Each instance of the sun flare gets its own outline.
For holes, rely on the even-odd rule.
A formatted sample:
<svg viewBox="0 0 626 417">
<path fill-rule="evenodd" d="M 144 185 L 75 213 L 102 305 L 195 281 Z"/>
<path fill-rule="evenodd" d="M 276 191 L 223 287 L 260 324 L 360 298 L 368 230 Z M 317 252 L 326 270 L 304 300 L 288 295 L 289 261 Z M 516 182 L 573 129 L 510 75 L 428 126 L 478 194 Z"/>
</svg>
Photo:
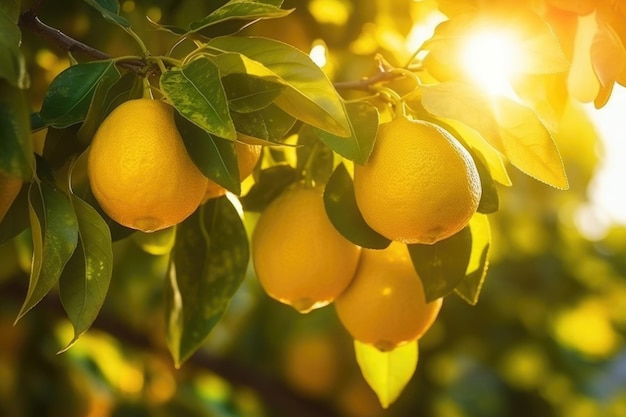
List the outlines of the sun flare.
<svg viewBox="0 0 626 417">
<path fill-rule="evenodd" d="M 510 82 L 510 78 L 518 69 L 520 55 L 516 40 L 510 33 L 492 30 L 479 32 L 468 37 L 462 49 L 463 53 L 462 62 L 465 69 L 475 82 L 491 94 L 508 95 L 514 94 Z"/>
</svg>

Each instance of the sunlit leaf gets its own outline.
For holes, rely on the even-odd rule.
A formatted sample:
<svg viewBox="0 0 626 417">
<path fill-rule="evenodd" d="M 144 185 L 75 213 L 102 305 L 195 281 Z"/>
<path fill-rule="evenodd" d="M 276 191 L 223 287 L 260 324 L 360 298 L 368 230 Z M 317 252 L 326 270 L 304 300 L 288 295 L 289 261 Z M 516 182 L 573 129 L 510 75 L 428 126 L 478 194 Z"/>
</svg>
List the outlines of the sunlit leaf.
<svg viewBox="0 0 626 417">
<path fill-rule="evenodd" d="M 325 187 L 324 200 L 326 211 L 329 218 L 335 227 L 342 235 L 355 244 L 362 247 L 372 249 L 384 249 L 389 245 L 390 240 L 384 237 L 372 229 L 364 220 L 358 208 L 354 194 L 353 180 L 342 162 L 336 168 Z"/>
<path fill-rule="evenodd" d="M 205 176 L 235 194 L 239 194 L 241 190 L 240 188 L 239 173 L 234 141 L 226 140 L 212 135 L 178 114 L 175 114 L 175 121 L 186 148 L 190 156 L 196 165 Z"/>
<path fill-rule="evenodd" d="M 354 340 L 354 346 L 356 359 L 364 378 L 368 384 L 376 394 L 382 407 L 387 408 L 397 399 L 411 379 L 416 369 L 418 360 L 418 343 L 417 341 L 398 347 L 391 351 L 382 352 L 370 345 Z"/>
<path fill-rule="evenodd" d="M 45 296 L 57 282 L 67 262 L 76 248 L 78 239 L 78 225 L 76 216 L 70 203 L 66 197 L 46 182 L 33 181 L 29 191 L 29 209 L 34 251 L 27 295 L 18 315 L 17 320 L 21 318 Z"/>
<path fill-rule="evenodd" d="M 166 71 L 160 78 L 160 86 L 166 96 L 179 113 L 198 126 L 208 132 L 219 137 L 231 140 L 236 140 L 236 132 L 229 112 L 228 103 L 224 89 L 220 79 L 220 73 L 218 67 L 208 59 L 196 59 L 179 70 Z"/>
<path fill-rule="evenodd" d="M 67 263 L 59 279 L 59 295 L 64 308 L 74 328 L 74 337 L 63 350 L 68 350 L 78 339 L 91 325 L 97 316 L 104 302 L 112 275 L 113 255 L 111 237 L 109 229 L 105 222 L 95 209 L 76 196 L 71 194 L 71 203 L 74 209 L 78 223 L 79 236 L 77 248 Z"/>
<path fill-rule="evenodd" d="M 130 25 L 127 19 L 119 15 L 119 11 L 120 7 L 117 0 L 83 0 L 88 4 L 94 8 L 101 13 L 105 20 L 123 27 L 129 27 Z"/>
<path fill-rule="evenodd" d="M 308 55 L 292 46 L 275 40 L 258 37 L 219 37 L 211 40 L 207 46 L 223 52 L 233 52 L 229 54 L 222 53 L 215 58 L 224 75 L 235 73 L 245 73 L 282 83 L 288 87 L 275 101 L 278 106 L 292 116 L 304 122 L 339 136 L 346 137 L 350 134 L 350 128 L 342 100 L 325 74 L 311 59 Z"/>
<path fill-rule="evenodd" d="M 286 10 L 267 2 L 251 0 L 231 0 L 201 20 L 193 22 L 188 26 L 190 33 L 198 32 L 212 25 L 229 20 L 236 19 L 250 20 L 259 19 L 279 18 L 290 14 L 293 10 Z"/>
<path fill-rule="evenodd" d="M 407 245 L 415 269 L 423 284 L 426 301 L 431 302 L 452 292 L 455 288 L 465 277 L 472 250 L 472 237 L 469 227 L 466 227 L 459 232 L 448 238 L 431 245 L 423 244 L 415 244 Z"/>
<path fill-rule="evenodd" d="M 112 60 L 83 63 L 74 65 L 61 72 L 52 82 L 45 95 L 40 113 L 41 118 L 50 126 L 61 128 L 83 121 L 88 111 L 94 93 L 99 83 L 104 82 L 110 82 L 111 78 L 115 80 L 119 78 L 119 74 Z"/>
<path fill-rule="evenodd" d="M 379 117 L 377 109 L 369 103 L 359 101 L 346 103 L 346 109 L 351 130 L 351 134 L 348 138 L 338 136 L 320 129 L 315 130 L 320 139 L 335 152 L 359 164 L 365 164 L 369 158 L 375 142 L 379 121 Z"/>
<path fill-rule="evenodd" d="M 10 175 L 24 179 L 29 179 L 32 175 L 32 170 L 33 148 L 30 136 L 29 108 L 23 91 L 18 88 L 8 84 L 5 80 L 0 80 L 0 171 Z"/>
<path fill-rule="evenodd" d="M 223 77 L 222 81 L 228 100 L 230 108 L 236 112 L 247 113 L 257 111 L 266 108 L 282 93 L 286 86 L 283 84 L 244 74 L 235 73 Z"/>
<path fill-rule="evenodd" d="M 211 200 L 202 206 L 186 220 L 177 226 L 176 244 L 173 251 L 173 259 L 166 288 L 167 335 L 168 345 L 177 367 L 187 360 L 202 344 L 225 311 L 231 299 L 245 275 L 249 257 L 248 241 L 241 218 L 226 196 Z"/>
<path fill-rule="evenodd" d="M 610 25 L 603 23 L 599 24 L 591 46 L 591 60 L 593 68 L 598 79 L 603 87 L 608 87 L 618 80 L 626 67 L 626 49 L 618 35 Z"/>
<path fill-rule="evenodd" d="M 545 183 L 560 189 L 566 189 L 568 185 L 561 157 L 551 135 L 532 110 L 505 97 L 488 98 L 475 87 L 457 82 L 448 82 L 423 88 L 422 103 L 426 110 L 439 117 L 455 119 L 478 131 L 487 141 L 492 146 L 508 158 L 511 163 L 525 173 Z"/>
<path fill-rule="evenodd" d="M 470 259 L 466 271 L 466 275 L 457 286 L 455 289 L 456 294 L 470 304 L 474 306 L 477 302 L 487 274 L 489 249 L 491 244 L 491 236 L 488 218 L 487 215 L 475 214 L 470 221 L 469 226 L 472 238 L 472 247 Z"/>
</svg>

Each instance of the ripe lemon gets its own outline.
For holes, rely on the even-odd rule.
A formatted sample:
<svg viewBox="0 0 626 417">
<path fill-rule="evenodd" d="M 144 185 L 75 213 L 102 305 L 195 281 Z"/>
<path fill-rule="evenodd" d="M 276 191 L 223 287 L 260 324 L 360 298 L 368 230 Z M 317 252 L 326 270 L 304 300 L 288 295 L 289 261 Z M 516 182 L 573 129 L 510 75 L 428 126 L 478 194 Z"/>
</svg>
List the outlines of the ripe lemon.
<svg viewBox="0 0 626 417">
<path fill-rule="evenodd" d="M 252 253 L 254 265 L 259 282 L 269 296 L 304 313 L 331 303 L 348 285 L 355 273 L 361 249 L 347 240 L 336 230 L 326 215 L 321 188 L 312 188 L 299 185 L 287 190 L 273 201 L 261 214 L 252 236 Z"/>
<path fill-rule="evenodd" d="M 251 174 L 259 159 L 261 154 L 262 146 L 260 145 L 254 145 L 238 142 L 236 142 L 235 147 L 237 158 L 240 183 Z M 226 193 L 226 190 L 220 185 L 209 179 L 204 199 L 204 201 L 222 196 Z"/>
<path fill-rule="evenodd" d="M 442 306 L 442 297 L 427 304 L 422 283 L 414 268 L 406 245 L 393 241 L 385 250 L 363 249 L 359 265 L 355 276 L 348 288 L 336 299 L 334 303 L 339 319 L 354 339 L 374 346 L 382 351 L 389 351 L 400 345 L 419 339 L 433 324 Z"/>
<path fill-rule="evenodd" d="M 0 222 L 1 222 L 13 203 L 19 192 L 22 186 L 23 181 L 19 178 L 10 176 L 0 172 Z"/>
<path fill-rule="evenodd" d="M 147 232 L 163 229 L 183 221 L 198 207 L 204 195 L 208 180 L 198 169 L 190 158 L 175 124 L 173 107 L 163 102 L 144 98 L 125 102 L 113 110 L 98 129 L 91 144 L 88 160 L 88 173 L 92 192 L 104 211 L 115 221 L 125 226 Z"/>
<path fill-rule="evenodd" d="M 434 124 L 422 121 L 414 121 L 401 116 L 388 123 L 381 124 L 370 160 L 364 165 L 355 165 L 354 182 L 356 202 L 367 224 L 388 239 L 408 243 L 432 244 L 453 235 L 465 227 L 477 209 L 482 192 L 478 171 L 470 155 L 457 140 L 445 130 Z"/>
</svg>

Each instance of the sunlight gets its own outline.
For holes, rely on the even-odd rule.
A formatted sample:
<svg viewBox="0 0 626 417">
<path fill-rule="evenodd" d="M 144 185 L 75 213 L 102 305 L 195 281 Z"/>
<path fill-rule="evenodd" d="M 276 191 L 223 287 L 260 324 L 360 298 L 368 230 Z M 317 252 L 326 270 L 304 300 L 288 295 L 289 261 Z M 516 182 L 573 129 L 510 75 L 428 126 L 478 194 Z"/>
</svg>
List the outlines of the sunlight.
<svg viewBox="0 0 626 417">
<path fill-rule="evenodd" d="M 510 84 L 510 78 L 515 72 L 519 64 L 519 49 L 513 36 L 505 32 L 493 30 L 486 30 L 469 37 L 462 49 L 463 53 L 462 62 L 468 73 L 476 82 L 492 95 L 516 96 Z"/>
</svg>

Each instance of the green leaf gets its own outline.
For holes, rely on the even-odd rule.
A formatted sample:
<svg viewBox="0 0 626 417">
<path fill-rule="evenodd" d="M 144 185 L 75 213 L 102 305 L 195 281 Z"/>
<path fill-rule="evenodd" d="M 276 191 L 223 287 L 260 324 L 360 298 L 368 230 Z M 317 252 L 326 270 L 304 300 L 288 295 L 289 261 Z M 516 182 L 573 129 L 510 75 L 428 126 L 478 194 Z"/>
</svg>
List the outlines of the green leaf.
<svg viewBox="0 0 626 417">
<path fill-rule="evenodd" d="M 91 325 L 97 316 L 104 302 L 112 275 L 113 257 L 111 237 L 109 229 L 105 222 L 95 209 L 76 196 L 71 194 L 71 203 L 77 216 L 79 236 L 77 248 L 67 263 L 59 279 L 60 299 L 67 314 L 74 327 L 74 337 L 62 351 L 68 350 Z"/>
<path fill-rule="evenodd" d="M 490 145 L 508 158 L 511 163 L 526 174 L 547 184 L 560 189 L 569 188 L 561 158 L 553 139 L 548 131 L 532 110 L 505 97 L 488 98 L 476 87 L 456 82 L 447 82 L 422 88 L 422 104 L 427 111 L 439 117 L 455 119 L 478 131 Z"/>
<path fill-rule="evenodd" d="M 261 1 L 247 0 L 231 0 L 201 20 L 193 22 L 188 26 L 190 33 L 195 33 L 212 25 L 229 20 L 238 19 L 248 20 L 278 18 L 283 17 L 291 13 L 294 9 L 286 10 L 269 3 Z"/>
<path fill-rule="evenodd" d="M 143 78 L 132 72 L 127 72 L 111 85 L 103 101 L 103 107 L 101 111 L 101 121 L 105 118 L 118 106 L 124 102 L 129 100 L 142 98 L 143 94 Z"/>
<path fill-rule="evenodd" d="M 176 244 L 173 251 L 173 259 L 166 288 L 167 334 L 168 345 L 177 367 L 189 358 L 203 343 L 226 309 L 230 300 L 244 278 L 249 258 L 248 240 L 241 218 L 226 196 L 208 201 L 185 221 L 177 226 Z"/>
<path fill-rule="evenodd" d="M 4 0 L 0 5 L 0 15 L 4 15 L 11 21 L 17 24 L 19 17 L 21 5 L 21 0 Z"/>
<path fill-rule="evenodd" d="M 0 41 L 0 80 L 7 80 L 12 86 L 24 89 L 28 87 L 29 79 L 24 58 L 20 49 L 21 39 L 21 33 L 18 26 L 18 21 L 19 5 L 10 1 L 0 6 Z"/>
<path fill-rule="evenodd" d="M 192 122 L 209 133 L 230 140 L 236 140 L 235 128 L 229 113 L 228 103 L 224 89 L 220 79 L 220 73 L 218 67 L 210 60 L 201 58 L 191 62 L 179 70 L 171 70 L 164 73 L 161 77 L 160 82 L 161 88 L 173 106 L 177 109 L 179 113 Z"/>
<path fill-rule="evenodd" d="M 370 345 L 354 340 L 354 346 L 356 359 L 364 378 L 368 384 L 376 394 L 382 407 L 387 408 L 397 399 L 411 379 L 416 369 L 418 361 L 418 343 L 417 341 L 398 347 L 391 351 L 382 352 Z"/>
<path fill-rule="evenodd" d="M 233 112 L 231 115 L 237 131 L 241 135 L 247 138 L 249 142 L 254 142 L 255 138 L 267 143 L 260 143 L 264 144 L 280 143 L 295 124 L 295 119 L 273 104 L 270 105 L 260 110 L 247 113 L 243 113 Z"/>
<path fill-rule="evenodd" d="M 211 40 L 206 46 L 233 54 L 223 53 L 214 58 L 224 75 L 235 73 L 245 73 L 281 83 L 289 87 L 274 101 L 278 106 L 292 116 L 306 123 L 342 137 L 348 137 L 351 132 L 343 102 L 324 72 L 303 52 L 285 43 L 260 37 L 219 37 Z"/>
<path fill-rule="evenodd" d="M 107 60 L 79 64 L 69 67 L 58 75 L 53 81 L 45 95 L 40 113 L 41 118 L 50 126 L 61 128 L 83 121 L 87 113 L 97 86 L 102 82 L 107 83 L 120 77 L 113 61 Z"/>
<path fill-rule="evenodd" d="M 103 77 L 96 87 L 89 106 L 85 119 L 77 133 L 78 139 L 83 143 L 89 143 L 102 121 L 106 110 L 106 98 L 110 89 L 120 78 L 120 73 L 114 65 L 104 78 Z"/>
<path fill-rule="evenodd" d="M 472 250 L 472 237 L 469 226 L 448 238 L 431 245 L 421 244 L 415 244 L 407 245 L 414 267 L 422 282 L 424 289 L 426 301 L 431 302 L 452 292 L 455 288 L 465 277 Z"/>
<path fill-rule="evenodd" d="M 187 150 L 190 156 L 196 165 L 205 176 L 233 193 L 238 194 L 241 192 L 239 177 L 239 172 L 235 146 L 235 142 L 216 137 L 208 133 L 177 113 L 175 113 L 175 120 L 177 128 L 180 133 Z"/>
<path fill-rule="evenodd" d="M 301 178 L 299 172 L 289 165 L 275 165 L 269 168 L 260 171 L 258 179 L 246 195 L 240 200 L 243 206 L 245 211 L 258 212 L 262 212 L 272 200 L 281 194 L 284 189 Z"/>
<path fill-rule="evenodd" d="M 469 226 L 472 238 L 472 247 L 470 259 L 467 268 L 465 276 L 455 289 L 456 294 L 473 306 L 478 302 L 478 298 L 486 277 L 488 266 L 488 258 L 491 241 L 491 236 L 488 218 L 487 215 L 475 214 L 470 221 Z"/>
<path fill-rule="evenodd" d="M 317 128 L 316 132 L 320 139 L 334 151 L 348 159 L 352 160 L 361 165 L 366 163 L 372 151 L 378 130 L 379 116 L 377 109 L 369 103 L 360 101 L 346 103 L 346 109 L 350 126 L 351 135 L 348 137 L 341 137 Z"/>
<path fill-rule="evenodd" d="M 131 26 L 127 19 L 119 15 L 119 11 L 120 7 L 117 0 L 83 0 L 88 4 L 95 9 L 100 12 L 105 19 L 110 22 L 118 25 L 122 27 L 127 28 Z"/>
<path fill-rule="evenodd" d="M 46 182 L 33 181 L 29 190 L 29 211 L 34 250 L 29 285 L 26 297 L 16 321 L 22 317 L 44 297 L 57 282 L 66 264 L 76 248 L 78 239 L 78 225 L 76 216 L 68 199 Z"/>
<path fill-rule="evenodd" d="M 286 86 L 276 82 L 243 74 L 236 73 L 225 76 L 221 79 L 228 99 L 230 108 L 235 111 L 241 113 L 249 113 L 264 109 L 268 106 L 282 93 Z"/>
<path fill-rule="evenodd" d="M 0 80 L 0 171 L 12 176 L 18 177 L 26 180 L 32 177 L 32 167 L 33 151 L 30 133 L 30 129 L 29 108 L 23 91 L 20 89 L 11 85 L 4 80 Z"/>
<path fill-rule="evenodd" d="M 28 196 L 29 184 L 23 184 L 21 189 L 11 206 L 0 223 L 0 246 L 18 235 L 29 226 L 29 219 Z"/>
<path fill-rule="evenodd" d="M 354 189 L 352 179 L 344 164 L 340 163 L 336 168 L 329 180 L 325 188 L 324 199 L 325 206 L 328 217 L 335 227 L 342 235 L 355 244 L 362 247 L 372 249 L 385 249 L 391 241 L 372 229 L 364 220 L 358 208 L 354 194 Z"/>
<path fill-rule="evenodd" d="M 302 172 L 313 180 L 318 184 L 326 184 L 333 172 L 334 155 L 330 148 L 320 142 L 312 127 L 308 125 L 302 125 L 299 131 L 298 136 L 296 151 L 297 160 L 296 169 Z"/>
</svg>

